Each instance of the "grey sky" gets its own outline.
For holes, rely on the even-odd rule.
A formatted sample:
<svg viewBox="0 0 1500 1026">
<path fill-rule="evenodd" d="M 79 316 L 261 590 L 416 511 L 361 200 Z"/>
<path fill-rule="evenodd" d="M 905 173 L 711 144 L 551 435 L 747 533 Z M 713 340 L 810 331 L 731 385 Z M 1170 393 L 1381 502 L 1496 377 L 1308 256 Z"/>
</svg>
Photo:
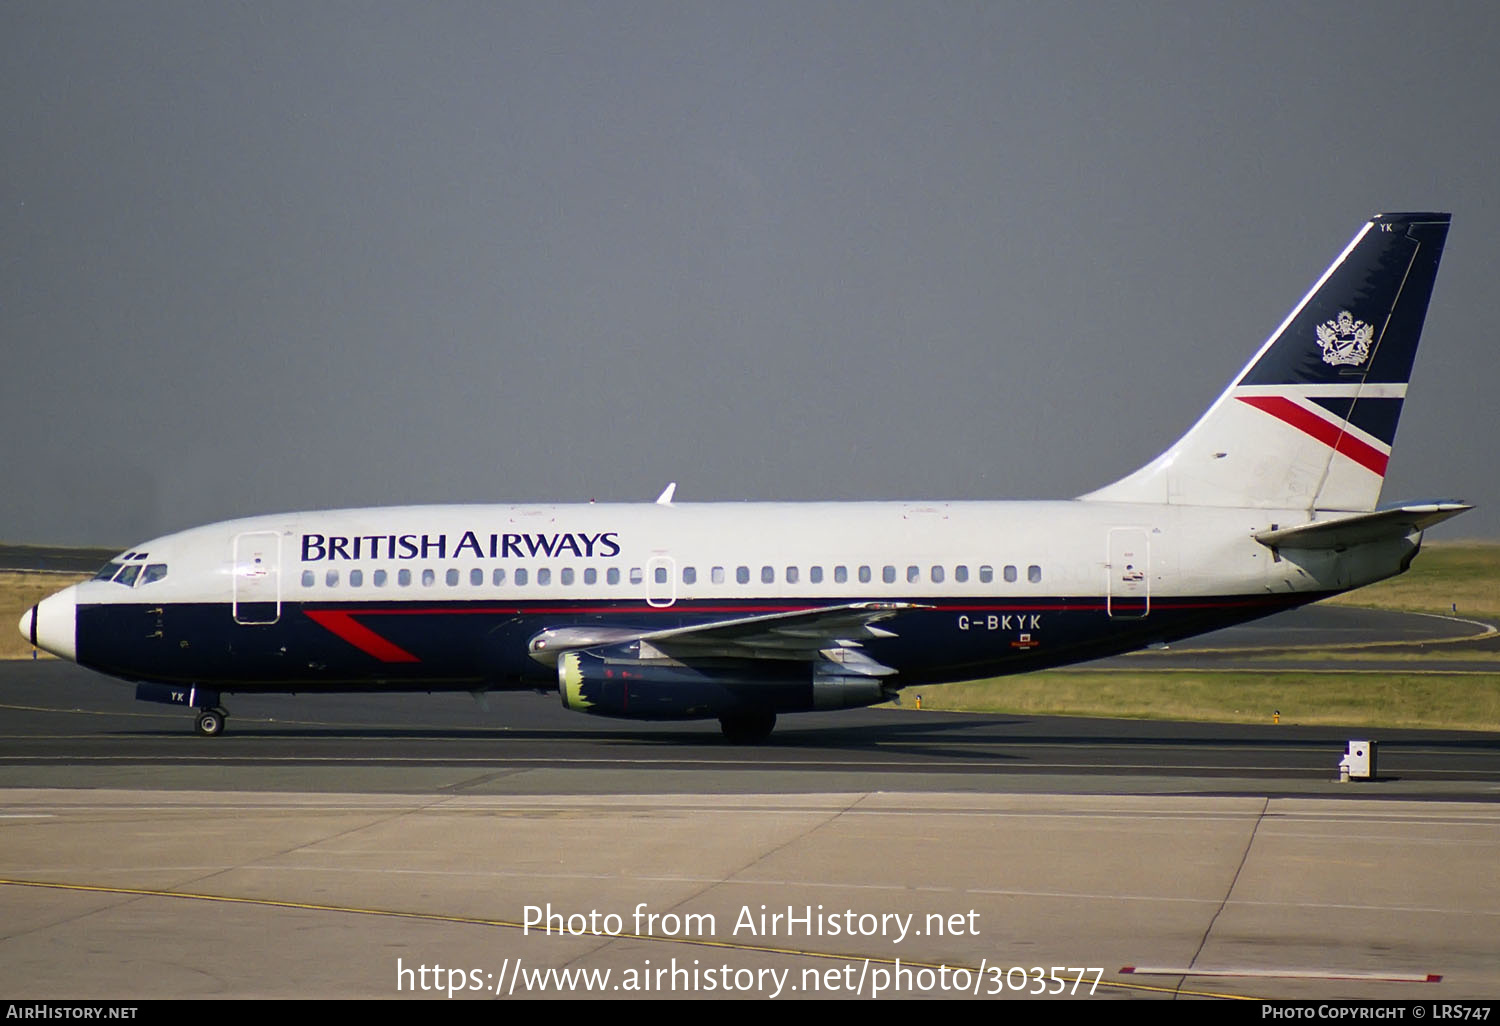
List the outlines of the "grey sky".
<svg viewBox="0 0 1500 1026">
<path fill-rule="evenodd" d="M 120 544 L 214 519 L 272 510 L 432 501 L 647 500 L 676 478 L 679 500 L 1069 497 L 1113 480 L 1154 456 L 1192 422 L 1372 212 L 1451 209 L 1454 222 L 1383 498 L 1464 497 L 1483 505 L 1437 535 L 1500 537 L 1493 264 L 1500 219 L 1499 6 L 1490 4 L 442 3 L 11 3 L 0 6 L 0 348 L 0 423 L 10 461 L 0 520 L 4 540 Z"/>
</svg>

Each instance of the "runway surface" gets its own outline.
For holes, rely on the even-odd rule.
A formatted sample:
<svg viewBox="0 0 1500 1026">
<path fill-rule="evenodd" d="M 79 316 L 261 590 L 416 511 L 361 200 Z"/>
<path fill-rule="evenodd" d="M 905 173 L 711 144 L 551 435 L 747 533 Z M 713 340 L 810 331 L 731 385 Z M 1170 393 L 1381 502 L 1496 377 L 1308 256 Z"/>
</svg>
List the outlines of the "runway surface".
<svg viewBox="0 0 1500 1026">
<path fill-rule="evenodd" d="M 855 790 L 1227 794 L 1500 799 L 1500 735 L 1430 730 L 1376 730 L 1378 780 L 1354 785 L 1337 783 L 1337 766 L 1349 739 L 1373 733 L 1322 727 L 1164 723 L 1152 721 L 1003 716 L 873 709 L 785 717 L 768 744 L 748 747 L 725 744 L 713 723 L 636 723 L 583 716 L 563 709 L 554 694 L 490 694 L 483 708 L 467 695 L 232 696 L 229 732 L 211 740 L 195 736 L 187 710 L 134 702 L 132 688 L 62 662 L 0 663 L 0 786 L 278 789 L 515 794 L 594 793 L 780 793 Z"/>
<path fill-rule="evenodd" d="M 134 702 L 130 687 L 45 659 L 0 665 L 0 992 L 32 998 L 272 997 L 442 997 L 597 996 L 843 996 L 1074 999 L 1190 997 L 1466 999 L 1500 996 L 1500 736 L 1475 732 L 1378 730 L 1378 780 L 1339 785 L 1334 773 L 1350 731 L 1280 725 L 1234 726 L 864 710 L 786 717 L 769 744 L 748 749 L 722 743 L 713 724 L 634 724 L 569 714 L 552 695 L 491 695 L 484 710 L 466 695 L 230 698 L 230 733 L 198 739 L 186 710 Z M 1312 627 L 1359 645 L 1403 631 L 1418 645 L 1461 635 L 1462 628 L 1317 609 Z M 1200 647 L 1256 649 L 1251 633 Z M 1137 658 L 1226 658 L 1179 649 Z M 550 911 L 561 936 L 525 926 Z M 1269 627 L 1285 639 L 1300 624 Z"/>
</svg>

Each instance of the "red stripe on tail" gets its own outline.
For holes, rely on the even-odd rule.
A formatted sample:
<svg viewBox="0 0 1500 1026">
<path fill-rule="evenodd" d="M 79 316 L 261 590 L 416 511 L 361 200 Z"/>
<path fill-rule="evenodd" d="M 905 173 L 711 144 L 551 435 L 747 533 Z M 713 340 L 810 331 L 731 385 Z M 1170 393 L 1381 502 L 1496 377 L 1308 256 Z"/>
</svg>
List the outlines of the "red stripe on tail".
<svg viewBox="0 0 1500 1026">
<path fill-rule="evenodd" d="M 1282 396 L 1238 396 L 1239 400 L 1272 416 L 1316 439 L 1381 477 L 1385 475 L 1389 456 L 1304 408 L 1292 400 Z"/>
</svg>

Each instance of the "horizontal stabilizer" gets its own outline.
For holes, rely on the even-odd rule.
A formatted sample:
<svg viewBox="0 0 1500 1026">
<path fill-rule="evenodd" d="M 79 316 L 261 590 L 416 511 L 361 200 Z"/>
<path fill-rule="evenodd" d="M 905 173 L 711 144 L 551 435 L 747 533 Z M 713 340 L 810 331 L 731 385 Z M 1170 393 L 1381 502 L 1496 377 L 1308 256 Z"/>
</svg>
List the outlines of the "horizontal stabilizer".
<svg viewBox="0 0 1500 1026">
<path fill-rule="evenodd" d="M 1413 531 L 1420 531 L 1473 508 L 1470 504 L 1452 500 L 1406 505 L 1312 522 L 1285 528 L 1276 527 L 1256 533 L 1255 539 L 1274 548 L 1340 549 L 1365 543 L 1400 537 Z"/>
</svg>

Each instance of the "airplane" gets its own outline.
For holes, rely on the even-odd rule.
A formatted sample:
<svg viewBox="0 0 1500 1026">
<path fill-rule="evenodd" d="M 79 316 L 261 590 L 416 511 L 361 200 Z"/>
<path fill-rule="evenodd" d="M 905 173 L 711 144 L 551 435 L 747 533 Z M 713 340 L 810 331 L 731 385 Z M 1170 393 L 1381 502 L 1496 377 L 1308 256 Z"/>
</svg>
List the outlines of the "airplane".
<svg viewBox="0 0 1500 1026">
<path fill-rule="evenodd" d="M 906 687 L 1008 675 L 1106 657 L 1270 615 L 1405 572 L 1427 528 L 1473 507 L 1457 500 L 1377 505 L 1451 216 L 1445 213 L 1394 213 L 1371 218 L 1193 427 L 1165 452 L 1130 475 L 1071 501 L 676 503 L 673 484 L 654 503 L 419 506 L 290 513 L 233 520 L 152 539 L 118 555 L 94 577 L 41 600 L 19 622 L 33 646 L 137 685 L 136 698 L 196 708 L 196 733 L 213 737 L 225 729 L 223 694 L 556 689 L 566 709 L 629 720 L 716 719 L 731 743 L 764 741 L 780 714 L 890 702 Z"/>
</svg>

